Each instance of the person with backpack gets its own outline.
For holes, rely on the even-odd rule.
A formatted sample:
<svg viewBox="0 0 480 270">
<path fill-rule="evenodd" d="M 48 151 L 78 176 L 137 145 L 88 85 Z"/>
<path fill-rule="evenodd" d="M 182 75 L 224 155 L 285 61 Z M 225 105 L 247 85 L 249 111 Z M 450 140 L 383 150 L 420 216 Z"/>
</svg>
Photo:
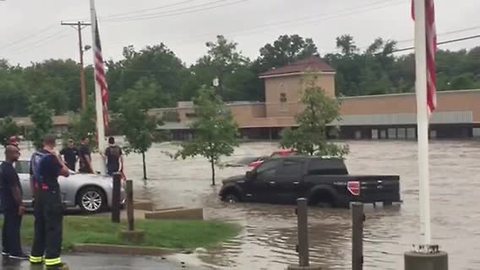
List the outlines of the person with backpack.
<svg viewBox="0 0 480 270">
<path fill-rule="evenodd" d="M 30 171 L 35 193 L 34 212 L 35 221 L 34 226 L 34 236 L 30 259 L 30 264 L 40 264 L 44 263 L 48 270 L 53 270 L 68 269 L 62 261 L 60 257 L 62 241 L 63 219 L 63 205 L 60 187 L 58 181 L 59 176 L 69 177 L 69 170 L 60 157 L 55 151 L 55 136 L 47 135 L 43 141 L 43 148 L 32 155 Z"/>
<path fill-rule="evenodd" d="M 123 155 L 122 150 L 119 146 L 115 144 L 115 140 L 113 137 L 109 137 L 108 141 L 109 145 L 105 150 L 104 157 L 106 162 L 107 174 L 111 176 L 115 173 L 118 172 L 122 172 L 123 170 Z"/>
</svg>

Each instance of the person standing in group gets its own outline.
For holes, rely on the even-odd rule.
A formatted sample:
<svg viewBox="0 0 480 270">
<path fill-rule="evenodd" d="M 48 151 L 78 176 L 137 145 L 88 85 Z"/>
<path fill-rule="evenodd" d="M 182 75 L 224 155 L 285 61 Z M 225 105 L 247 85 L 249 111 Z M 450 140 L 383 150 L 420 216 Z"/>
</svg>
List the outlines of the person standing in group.
<svg viewBox="0 0 480 270">
<path fill-rule="evenodd" d="M 59 176 L 69 177 L 69 170 L 55 151 L 55 136 L 47 135 L 43 141 L 43 149 L 37 152 L 32 156 L 31 165 L 32 179 L 34 183 L 35 189 L 34 218 L 35 216 L 34 232 L 34 236 L 30 260 L 31 264 L 40 264 L 45 263 L 48 269 L 65 269 L 66 264 L 62 263 L 60 256 L 62 242 L 63 220 L 63 205 L 60 187 L 58 181 Z"/>
<path fill-rule="evenodd" d="M 122 150 L 119 146 L 115 144 L 115 141 L 114 137 L 109 137 L 108 141 L 109 145 L 105 150 L 104 157 L 106 162 L 107 174 L 111 176 L 115 173 L 118 172 L 122 172 L 123 170 L 123 155 Z"/>
<path fill-rule="evenodd" d="M 92 165 L 91 154 L 91 152 L 89 146 L 89 141 L 88 137 L 83 137 L 81 140 L 81 144 L 78 150 L 79 166 L 79 172 L 82 173 L 94 173 Z"/>
<path fill-rule="evenodd" d="M 72 139 L 69 139 L 68 142 L 67 146 L 60 151 L 60 155 L 62 155 L 64 160 L 65 160 L 67 166 L 70 170 L 75 171 L 76 169 L 76 164 L 78 155 L 78 151 L 76 148 Z"/>
<path fill-rule="evenodd" d="M 28 255 L 24 253 L 21 246 L 20 233 L 22 218 L 25 211 L 22 201 L 22 190 L 18 175 L 12 164 L 17 161 L 20 156 L 20 151 L 18 147 L 14 145 L 7 145 L 5 149 L 5 162 L 2 162 L 0 166 L 0 193 L 1 201 L 4 213 L 4 221 L 2 231 L 2 244 L 3 246 L 2 255 L 14 259 L 28 259 Z"/>
</svg>

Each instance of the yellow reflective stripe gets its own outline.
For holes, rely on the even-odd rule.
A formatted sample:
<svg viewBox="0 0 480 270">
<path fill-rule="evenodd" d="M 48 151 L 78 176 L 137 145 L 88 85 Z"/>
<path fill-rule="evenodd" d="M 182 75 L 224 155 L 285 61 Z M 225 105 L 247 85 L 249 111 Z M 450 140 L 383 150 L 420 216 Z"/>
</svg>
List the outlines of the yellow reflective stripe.
<svg viewBox="0 0 480 270">
<path fill-rule="evenodd" d="M 40 257 L 30 256 L 29 259 L 30 262 L 35 263 L 39 263 L 43 262 L 43 257 Z"/>
<path fill-rule="evenodd" d="M 61 259 L 60 258 L 57 258 L 53 259 L 45 259 L 45 265 L 49 266 L 56 265 L 61 263 Z"/>
</svg>

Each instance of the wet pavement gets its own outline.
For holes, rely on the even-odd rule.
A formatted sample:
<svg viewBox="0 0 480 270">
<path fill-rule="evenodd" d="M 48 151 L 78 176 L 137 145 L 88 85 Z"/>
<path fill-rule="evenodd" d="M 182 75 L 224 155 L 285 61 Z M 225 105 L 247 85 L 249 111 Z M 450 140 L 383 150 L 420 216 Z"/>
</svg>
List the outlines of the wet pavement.
<svg viewBox="0 0 480 270">
<path fill-rule="evenodd" d="M 197 267 L 191 267 L 178 262 L 173 262 L 162 260 L 161 258 L 145 257 L 125 256 L 90 254 L 74 254 L 62 256 L 62 260 L 68 264 L 71 270 L 96 270 L 100 269 L 111 270 L 136 270 L 140 269 L 145 270 L 166 270 L 189 269 L 200 269 Z M 43 270 L 44 266 L 32 265 L 27 261 L 12 260 L 7 258 L 2 258 L 1 270 Z"/>
</svg>

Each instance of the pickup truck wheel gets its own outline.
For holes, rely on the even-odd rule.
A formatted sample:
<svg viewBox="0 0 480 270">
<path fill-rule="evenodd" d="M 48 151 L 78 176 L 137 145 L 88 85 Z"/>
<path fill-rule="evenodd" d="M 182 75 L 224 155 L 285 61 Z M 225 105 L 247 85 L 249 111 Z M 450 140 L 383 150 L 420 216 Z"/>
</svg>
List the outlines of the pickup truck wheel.
<svg viewBox="0 0 480 270">
<path fill-rule="evenodd" d="M 228 203 L 236 203 L 240 201 L 239 197 L 235 194 L 231 193 L 225 195 L 223 200 Z"/>
<path fill-rule="evenodd" d="M 335 197 L 328 191 L 319 191 L 309 199 L 309 204 L 312 206 L 323 208 L 331 208 L 336 206 L 335 203 Z"/>
<path fill-rule="evenodd" d="M 77 202 L 80 208 L 83 213 L 91 214 L 98 213 L 107 208 L 107 202 L 106 197 L 104 193 L 100 188 L 94 187 L 86 187 L 79 191 L 77 198 Z"/>
</svg>

